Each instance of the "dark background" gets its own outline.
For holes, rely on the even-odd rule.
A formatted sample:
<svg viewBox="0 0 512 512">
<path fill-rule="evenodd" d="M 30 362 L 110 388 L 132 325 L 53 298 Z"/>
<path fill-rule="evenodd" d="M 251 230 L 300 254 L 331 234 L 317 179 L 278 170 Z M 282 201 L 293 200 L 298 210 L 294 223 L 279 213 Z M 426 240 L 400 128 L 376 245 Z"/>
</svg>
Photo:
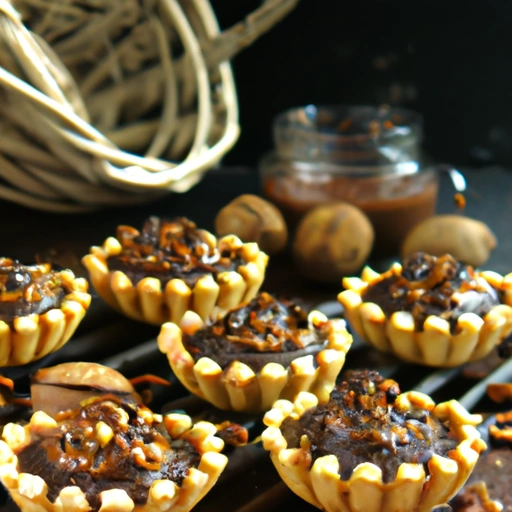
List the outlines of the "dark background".
<svg viewBox="0 0 512 512">
<path fill-rule="evenodd" d="M 242 134 L 236 146 L 224 160 L 225 164 L 253 166 L 272 146 L 271 133 L 272 118 L 283 109 L 304 104 L 358 103 L 399 105 L 417 110 L 424 115 L 425 131 L 424 149 L 435 159 L 459 165 L 512 164 L 512 3 L 508 0 L 414 0 L 300 0 L 298 5 L 285 20 L 234 59 L 233 66 L 238 88 Z M 223 29 L 241 19 L 261 3 L 257 0 L 211 0 Z"/>
</svg>

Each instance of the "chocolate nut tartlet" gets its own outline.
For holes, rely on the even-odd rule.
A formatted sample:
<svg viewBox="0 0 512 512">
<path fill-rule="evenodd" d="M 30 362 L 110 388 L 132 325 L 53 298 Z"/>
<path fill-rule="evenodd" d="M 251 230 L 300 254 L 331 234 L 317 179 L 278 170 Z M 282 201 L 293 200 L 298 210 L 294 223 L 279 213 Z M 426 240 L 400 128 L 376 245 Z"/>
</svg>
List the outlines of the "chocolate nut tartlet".
<svg viewBox="0 0 512 512">
<path fill-rule="evenodd" d="M 317 396 L 320 402 L 326 401 L 345 360 L 345 356 L 352 344 L 352 337 L 346 330 L 344 320 L 329 320 L 319 311 L 306 312 L 291 301 L 277 299 L 264 291 L 250 301 L 229 310 L 224 317 L 206 326 L 196 314 L 187 311 L 179 326 L 173 323 L 164 324 L 158 337 L 158 346 L 167 356 L 174 373 L 190 391 L 221 409 L 249 412 L 260 412 L 268 410 L 277 398 L 293 399 L 301 391 L 308 391 Z"/>
<path fill-rule="evenodd" d="M 225 446 L 222 440 L 214 436 L 217 428 L 209 422 L 199 422 L 193 426 L 191 417 L 181 414 L 169 414 L 163 417 L 142 406 L 112 395 L 88 400 L 80 408 L 60 414 L 54 419 L 40 411 L 34 413 L 28 425 L 10 423 L 4 427 L 0 449 L 0 479 L 22 511 L 79 512 L 93 511 L 114 512 L 169 510 L 184 512 L 191 510 L 216 482 L 227 462 L 227 458 L 218 452 Z"/>
<path fill-rule="evenodd" d="M 281 477 L 291 490 L 314 506 L 325 511 L 370 512 L 426 512 L 439 505 L 447 502 L 464 485 L 480 454 L 486 447 L 475 427 L 481 420 L 480 416 L 470 414 L 455 400 L 436 405 L 428 396 L 417 392 L 401 393 L 397 382 L 381 377 L 377 372 L 364 370 L 347 372 L 345 378 L 332 392 L 328 403 L 320 406 L 315 396 L 309 393 L 300 393 L 294 403 L 280 399 L 263 419 L 268 428 L 262 434 L 264 448 L 270 451 L 272 460 Z"/>
<path fill-rule="evenodd" d="M 101 247 L 92 247 L 90 254 L 85 256 L 82 261 L 98 294 L 110 305 L 132 319 L 158 325 L 167 321 L 179 322 L 185 311 L 192 310 L 205 320 L 255 296 L 263 282 L 268 258 L 255 243 L 243 243 L 235 236 L 225 236 L 218 239 L 206 230 L 198 229 L 194 223 L 184 217 L 166 221 L 153 216 L 145 222 L 142 232 L 130 226 L 118 226 L 116 237 L 109 237 Z"/>
<path fill-rule="evenodd" d="M 449 255 L 437 257 L 421 253 L 415 253 L 404 260 L 403 265 L 395 264 L 386 272 L 379 274 L 368 268 L 364 269 L 361 278 L 345 278 L 342 283 L 346 289 L 338 295 L 338 299 L 345 309 L 346 316 L 351 326 L 362 339 L 382 351 L 391 352 L 405 361 L 437 367 L 453 367 L 485 357 L 498 343 L 512 332 L 512 307 L 500 302 L 500 294 L 486 278 L 486 274 L 477 272 L 472 267 L 462 264 Z"/>
<path fill-rule="evenodd" d="M 25 265 L 13 259 L 2 257 L 0 261 L 0 367 L 15 366 L 27 364 L 61 348 L 71 337 L 84 316 L 90 304 L 91 298 L 87 292 L 88 284 L 84 278 L 76 278 L 70 270 L 55 271 L 49 263 Z"/>
</svg>

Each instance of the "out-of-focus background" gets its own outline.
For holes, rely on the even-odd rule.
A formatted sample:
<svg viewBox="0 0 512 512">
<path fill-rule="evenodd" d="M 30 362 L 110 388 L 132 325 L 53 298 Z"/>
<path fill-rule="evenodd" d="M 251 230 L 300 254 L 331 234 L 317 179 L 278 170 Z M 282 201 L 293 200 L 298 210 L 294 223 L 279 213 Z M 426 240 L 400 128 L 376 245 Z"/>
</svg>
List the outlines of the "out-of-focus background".
<svg viewBox="0 0 512 512">
<path fill-rule="evenodd" d="M 402 105 L 423 113 L 425 133 L 424 149 L 435 160 L 470 166 L 512 163 L 512 2 L 505 0 L 394 0 L 349 1 L 345 0 L 300 0 L 298 7 L 280 24 L 233 60 L 240 102 L 242 134 L 236 146 L 224 159 L 224 164 L 253 166 L 271 146 L 271 119 L 285 108 L 312 103 L 358 103 Z M 260 4 L 259 0 L 211 0 L 221 25 L 227 27 Z"/>
</svg>

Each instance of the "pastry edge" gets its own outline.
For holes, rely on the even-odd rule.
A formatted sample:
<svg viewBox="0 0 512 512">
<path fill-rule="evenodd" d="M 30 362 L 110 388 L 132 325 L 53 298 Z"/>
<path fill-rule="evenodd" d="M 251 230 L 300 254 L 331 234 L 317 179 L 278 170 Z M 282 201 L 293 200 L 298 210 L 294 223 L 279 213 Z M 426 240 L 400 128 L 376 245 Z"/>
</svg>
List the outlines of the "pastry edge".
<svg viewBox="0 0 512 512">
<path fill-rule="evenodd" d="M 212 319 L 224 314 L 229 309 L 256 296 L 264 280 L 268 257 L 255 243 L 242 243 L 236 236 L 230 235 L 219 239 L 218 246 L 237 252 L 246 260 L 246 264 L 241 266 L 235 271 L 228 271 L 219 273 L 216 280 L 210 275 L 202 276 L 191 290 L 183 279 L 176 278 L 169 281 L 163 290 L 159 279 L 148 277 L 143 279 L 134 286 L 128 276 L 120 271 L 109 271 L 107 262 L 108 258 L 121 253 L 122 247 L 118 240 L 113 237 L 107 238 L 101 247 L 93 245 L 89 254 L 83 257 L 82 262 L 88 271 L 92 283 L 99 296 L 115 309 L 132 319 L 156 325 L 160 325 L 167 321 L 178 323 L 186 310 L 192 310 L 198 313 L 203 320 Z"/>
</svg>

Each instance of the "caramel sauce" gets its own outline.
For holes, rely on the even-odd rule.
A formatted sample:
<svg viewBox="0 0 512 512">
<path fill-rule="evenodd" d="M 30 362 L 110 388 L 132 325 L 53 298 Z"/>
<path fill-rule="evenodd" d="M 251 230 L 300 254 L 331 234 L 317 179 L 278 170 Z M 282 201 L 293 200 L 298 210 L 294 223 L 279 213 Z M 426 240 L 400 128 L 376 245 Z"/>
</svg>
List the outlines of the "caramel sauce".
<svg viewBox="0 0 512 512">
<path fill-rule="evenodd" d="M 456 208 L 460 210 L 462 210 L 464 209 L 466 205 L 466 201 L 465 196 L 461 193 L 456 193 L 454 196 L 454 200 Z"/>
<path fill-rule="evenodd" d="M 320 174 L 313 179 L 302 180 L 300 173 L 265 178 L 264 195 L 280 209 L 290 226 L 296 226 L 304 214 L 316 206 L 330 202 L 346 201 L 361 209 L 368 217 L 375 231 L 374 256 L 380 258 L 398 254 L 401 244 L 412 228 L 435 213 L 438 189 L 437 181 L 432 179 L 428 180 L 422 174 L 400 177 L 391 177 L 394 181 L 387 183 L 386 177 L 358 178 L 324 175 Z"/>
</svg>

